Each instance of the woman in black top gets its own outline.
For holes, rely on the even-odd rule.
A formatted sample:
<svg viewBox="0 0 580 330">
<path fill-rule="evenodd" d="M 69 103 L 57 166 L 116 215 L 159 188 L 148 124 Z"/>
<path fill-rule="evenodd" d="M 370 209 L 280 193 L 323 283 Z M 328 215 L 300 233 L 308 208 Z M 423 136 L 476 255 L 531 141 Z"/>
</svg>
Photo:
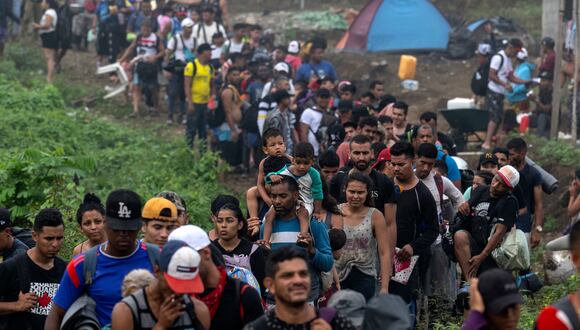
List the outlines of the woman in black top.
<svg viewBox="0 0 580 330">
<path fill-rule="evenodd" d="M 214 228 L 217 239 L 212 242 L 222 252 L 227 269 L 232 269 L 233 267 L 244 268 L 252 272 L 252 273 L 260 285 L 260 291 L 263 296 L 264 290 L 263 280 L 265 276 L 265 250 L 258 245 L 247 240 L 247 223 L 239 206 L 232 204 L 225 204 L 219 210 L 214 219 Z"/>
</svg>

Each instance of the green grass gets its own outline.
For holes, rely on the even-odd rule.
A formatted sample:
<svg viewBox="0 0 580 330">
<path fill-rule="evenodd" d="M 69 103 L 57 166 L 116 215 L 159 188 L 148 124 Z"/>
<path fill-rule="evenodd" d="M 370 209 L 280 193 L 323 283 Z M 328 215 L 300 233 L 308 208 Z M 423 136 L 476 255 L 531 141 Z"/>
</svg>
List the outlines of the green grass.
<svg viewBox="0 0 580 330">
<path fill-rule="evenodd" d="M 73 218 L 85 192 L 95 192 L 104 201 L 109 192 L 118 188 L 130 188 L 146 199 L 163 190 L 174 190 L 186 199 L 191 222 L 207 228 L 210 200 L 218 194 L 226 191 L 217 179 L 224 168 L 218 165 L 218 155 L 209 152 L 200 155 L 188 149 L 183 135 L 170 132 L 164 124 L 148 123 L 143 127 L 133 127 L 135 123 L 122 120 L 109 121 L 80 109 L 68 108 L 66 95 L 75 92 L 84 93 L 95 87 L 60 84 L 49 86 L 44 83 L 43 63 L 37 61 L 35 55 L 29 56 L 30 62 L 21 61 L 19 45 L 12 44 L 8 49 L 8 57 L 0 62 L 0 151 L 0 204 L 11 208 L 13 217 L 22 225 L 29 225 L 37 211 L 46 207 L 58 207 L 67 219 L 65 245 L 60 256 L 69 258 L 73 247 L 84 239 Z"/>
</svg>

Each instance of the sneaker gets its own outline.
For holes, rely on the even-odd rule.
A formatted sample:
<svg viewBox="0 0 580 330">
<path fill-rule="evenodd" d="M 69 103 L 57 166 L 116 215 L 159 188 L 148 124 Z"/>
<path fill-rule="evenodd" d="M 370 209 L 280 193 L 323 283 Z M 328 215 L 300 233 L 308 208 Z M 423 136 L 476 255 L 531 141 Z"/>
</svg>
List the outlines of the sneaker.
<svg viewBox="0 0 580 330">
<path fill-rule="evenodd" d="M 187 120 L 185 117 L 184 119 L 182 119 L 181 123 L 183 124 L 181 125 L 186 125 L 187 124 Z"/>
<path fill-rule="evenodd" d="M 173 120 L 172 119 L 168 119 L 167 122 L 168 125 L 172 125 L 173 124 Z"/>
</svg>

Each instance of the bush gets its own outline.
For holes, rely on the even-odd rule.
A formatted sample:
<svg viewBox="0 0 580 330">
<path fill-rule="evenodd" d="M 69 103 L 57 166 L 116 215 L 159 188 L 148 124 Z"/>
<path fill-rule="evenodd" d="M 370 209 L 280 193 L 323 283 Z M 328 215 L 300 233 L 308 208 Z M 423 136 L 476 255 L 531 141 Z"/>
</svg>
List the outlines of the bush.
<svg viewBox="0 0 580 330">
<path fill-rule="evenodd" d="M 0 204 L 12 209 L 12 213 L 20 225 L 28 225 L 40 208 L 57 207 L 62 211 L 66 218 L 72 220 L 85 192 L 94 192 L 104 200 L 109 192 L 117 188 L 133 189 L 146 200 L 162 190 L 175 190 L 186 200 L 192 223 L 208 227 L 210 199 L 225 190 L 218 182 L 218 177 L 223 168 L 218 167 L 218 156 L 210 152 L 199 155 L 188 149 L 182 135 L 176 136 L 167 131 L 167 127 L 159 125 L 149 129 L 132 129 L 122 122 L 113 123 L 93 117 L 83 111 L 66 108 L 62 97 L 58 89 L 40 82 L 43 77 L 30 81 L 30 87 L 26 87 L 12 77 L 0 74 L 0 89 L 2 93 L 0 100 L 0 173 Z M 65 243 L 61 256 L 65 258 L 69 257 L 73 247 L 84 239 L 75 221 L 67 225 Z"/>
</svg>

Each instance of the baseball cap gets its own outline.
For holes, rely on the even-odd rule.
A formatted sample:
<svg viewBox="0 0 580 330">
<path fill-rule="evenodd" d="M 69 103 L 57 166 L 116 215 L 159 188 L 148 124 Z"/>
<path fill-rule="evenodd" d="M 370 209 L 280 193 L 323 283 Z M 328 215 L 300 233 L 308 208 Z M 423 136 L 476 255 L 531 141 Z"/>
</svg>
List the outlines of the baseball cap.
<svg viewBox="0 0 580 330">
<path fill-rule="evenodd" d="M 372 168 L 373 168 L 377 167 L 380 163 L 386 161 L 391 161 L 390 148 L 384 148 L 379 154 L 376 161 L 372 166 Z"/>
<path fill-rule="evenodd" d="M 193 27 L 194 25 L 194 23 L 192 19 L 188 17 L 186 17 L 186 18 L 182 20 L 181 25 L 182 28 L 189 27 Z"/>
<path fill-rule="evenodd" d="M 10 213 L 8 209 L 4 208 L 0 208 L 0 230 L 13 226 L 12 225 L 10 218 Z"/>
<path fill-rule="evenodd" d="M 334 308 L 351 321 L 355 327 L 359 328 L 363 324 L 365 310 L 366 300 L 364 296 L 359 292 L 347 289 L 339 291 L 332 295 L 328 302 L 328 306 Z"/>
<path fill-rule="evenodd" d="M 392 294 L 382 294 L 371 299 L 370 299 L 365 309 L 365 313 L 362 330 L 389 329 L 411 329 L 412 327 L 411 318 L 410 318 L 407 305 L 400 296 Z"/>
<path fill-rule="evenodd" d="M 180 240 L 188 244 L 192 248 L 198 251 L 210 245 L 211 243 L 207 234 L 203 229 L 197 226 L 191 225 L 186 225 L 178 228 L 171 232 L 168 238 L 168 241 L 176 240 Z"/>
<path fill-rule="evenodd" d="M 338 102 L 337 109 L 340 111 L 338 112 L 343 112 L 345 113 L 349 111 L 353 110 L 353 102 L 351 101 L 341 100 Z"/>
<path fill-rule="evenodd" d="M 278 62 L 274 67 L 274 71 L 281 72 L 289 73 L 289 67 L 287 63 L 283 62 Z"/>
<path fill-rule="evenodd" d="M 489 55 L 491 52 L 491 46 L 488 44 L 483 43 L 478 45 L 478 48 L 475 53 L 477 54 L 484 55 Z"/>
<path fill-rule="evenodd" d="M 318 97 L 325 98 L 329 98 L 331 95 L 330 91 L 328 89 L 324 88 L 321 88 L 317 91 L 316 96 Z"/>
<path fill-rule="evenodd" d="M 522 304 L 523 300 L 513 276 L 508 272 L 502 269 L 496 268 L 484 272 L 479 276 L 478 289 L 483 299 L 486 311 L 492 314 L 498 314 L 510 305 L 517 304 Z"/>
<path fill-rule="evenodd" d="M 198 49 L 197 47 L 197 52 L 200 53 L 204 52 L 205 51 L 211 51 L 212 49 L 210 44 L 206 43 L 199 45 Z"/>
<path fill-rule="evenodd" d="M 160 254 L 159 263 L 160 270 L 163 272 L 163 275 L 172 291 L 179 294 L 195 294 L 204 292 L 204 286 L 201 278 L 199 275 L 199 267 L 201 260 L 200 254 L 181 240 L 174 240 L 167 243 L 163 248 Z"/>
<path fill-rule="evenodd" d="M 497 157 L 493 153 L 489 152 L 480 156 L 478 168 L 479 169 L 483 164 L 490 163 L 497 165 L 499 164 L 498 161 Z"/>
<path fill-rule="evenodd" d="M 136 231 L 140 229 L 142 225 L 141 214 L 141 209 L 142 205 L 141 198 L 138 194 L 130 190 L 124 189 L 120 189 L 112 192 L 109 195 L 106 202 L 106 224 L 110 229 L 117 230 L 123 230 Z"/>
<path fill-rule="evenodd" d="M 288 50 L 289 53 L 295 54 L 299 53 L 300 49 L 300 45 L 298 41 L 294 40 L 289 43 Z"/>
<path fill-rule="evenodd" d="M 513 166 L 509 165 L 504 165 L 498 172 L 498 174 L 505 184 L 511 189 L 513 189 L 519 183 L 520 175 L 518 171 Z"/>
<path fill-rule="evenodd" d="M 521 48 L 517 54 L 517 58 L 521 60 L 524 60 L 528 58 L 528 53 L 526 49 L 525 48 Z"/>
<path fill-rule="evenodd" d="M 162 197 L 172 202 L 176 207 L 178 211 L 187 211 L 185 202 L 182 197 L 175 192 L 171 191 L 164 191 L 157 194 L 156 197 Z"/>
<path fill-rule="evenodd" d="M 549 47 L 552 48 L 555 46 L 555 42 L 553 38 L 549 37 L 544 37 L 541 42 L 541 44 Z"/>
<path fill-rule="evenodd" d="M 174 221 L 178 220 L 177 219 L 177 210 L 176 206 L 172 202 L 167 199 L 160 197 L 155 197 L 148 200 L 145 204 L 142 211 L 142 219 L 144 220 Z"/>
</svg>

